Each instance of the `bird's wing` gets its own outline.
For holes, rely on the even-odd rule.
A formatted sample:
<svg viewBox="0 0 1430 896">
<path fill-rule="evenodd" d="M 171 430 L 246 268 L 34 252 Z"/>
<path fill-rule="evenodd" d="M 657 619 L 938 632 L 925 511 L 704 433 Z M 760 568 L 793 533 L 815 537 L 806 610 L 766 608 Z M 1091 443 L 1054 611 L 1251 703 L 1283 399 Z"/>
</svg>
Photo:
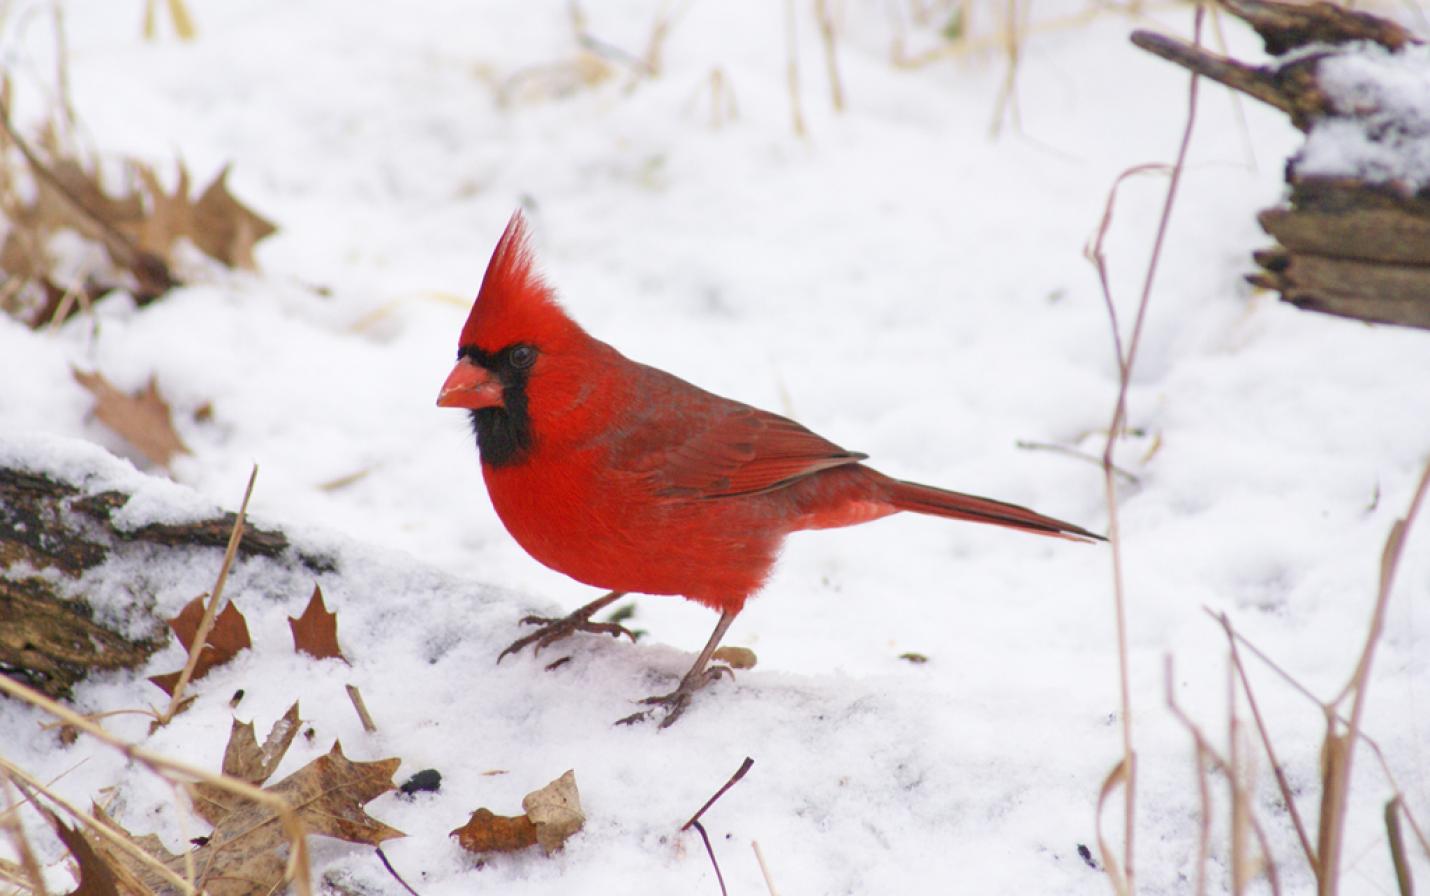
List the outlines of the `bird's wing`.
<svg viewBox="0 0 1430 896">
<path fill-rule="evenodd" d="M 787 418 L 731 402 L 725 412 L 705 421 L 708 425 L 689 429 L 684 440 L 667 448 L 659 464 L 647 470 L 660 493 L 672 496 L 714 498 L 756 494 L 777 489 L 803 477 L 834 467 L 857 463 L 868 456 L 846 450 Z"/>
</svg>

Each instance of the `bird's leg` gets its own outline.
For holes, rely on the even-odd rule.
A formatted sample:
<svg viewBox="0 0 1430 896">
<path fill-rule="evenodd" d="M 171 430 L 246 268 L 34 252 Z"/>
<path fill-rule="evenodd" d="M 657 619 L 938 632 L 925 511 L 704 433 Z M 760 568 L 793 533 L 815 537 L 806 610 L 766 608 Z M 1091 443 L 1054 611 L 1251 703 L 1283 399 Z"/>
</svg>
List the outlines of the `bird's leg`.
<svg viewBox="0 0 1430 896">
<path fill-rule="evenodd" d="M 673 724 L 684 712 L 696 691 L 723 675 L 733 676 L 733 671 L 724 664 L 709 665 L 711 658 L 728 628 L 735 619 L 737 612 L 725 611 L 721 616 L 708 642 L 682 680 L 676 690 L 668 694 L 646 698 L 641 703 L 653 705 L 651 709 L 643 710 L 618 720 L 617 724 L 629 725 L 647 719 L 661 706 L 666 707 L 666 714 L 659 727 L 663 729 Z"/>
<path fill-rule="evenodd" d="M 517 653 L 529 645 L 535 644 L 534 652 L 538 653 L 542 648 L 579 632 L 602 633 L 617 637 L 624 634 L 635 641 L 635 633 L 616 622 L 593 622 L 590 617 L 623 596 L 625 592 L 613 592 L 583 606 L 564 617 L 545 617 L 529 615 L 520 620 L 521 624 L 540 626 L 536 631 L 513 642 L 498 656 L 498 663 L 509 654 Z"/>
</svg>

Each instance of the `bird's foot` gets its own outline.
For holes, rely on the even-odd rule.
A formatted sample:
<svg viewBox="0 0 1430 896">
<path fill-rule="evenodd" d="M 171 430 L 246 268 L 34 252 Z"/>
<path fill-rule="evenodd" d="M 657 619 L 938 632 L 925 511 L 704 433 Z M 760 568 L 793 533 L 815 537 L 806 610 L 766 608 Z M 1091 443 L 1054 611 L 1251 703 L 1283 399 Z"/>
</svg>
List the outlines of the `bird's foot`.
<svg viewBox="0 0 1430 896">
<path fill-rule="evenodd" d="M 683 679 L 675 691 L 668 694 L 645 698 L 640 703 L 651 706 L 616 721 L 617 725 L 631 725 L 650 719 L 661 707 L 665 707 L 665 714 L 659 725 L 661 729 L 670 727 L 685 711 L 697 691 L 719 678 L 726 675 L 734 678 L 734 672 L 730 667 L 723 664 L 714 664 L 697 672 L 694 670 Z"/>
<path fill-rule="evenodd" d="M 636 638 L 635 633 L 616 622 L 593 622 L 591 616 L 604 605 L 598 601 L 599 606 L 589 604 L 564 617 L 548 617 L 529 615 L 520 620 L 520 624 L 538 626 L 536 631 L 515 641 L 500 653 L 498 663 L 508 655 L 517 653 L 533 644 L 533 653 L 538 653 L 545 647 L 579 632 L 608 634 L 614 637 L 627 636 L 634 642 Z M 554 668 L 559 662 L 547 667 Z"/>
</svg>

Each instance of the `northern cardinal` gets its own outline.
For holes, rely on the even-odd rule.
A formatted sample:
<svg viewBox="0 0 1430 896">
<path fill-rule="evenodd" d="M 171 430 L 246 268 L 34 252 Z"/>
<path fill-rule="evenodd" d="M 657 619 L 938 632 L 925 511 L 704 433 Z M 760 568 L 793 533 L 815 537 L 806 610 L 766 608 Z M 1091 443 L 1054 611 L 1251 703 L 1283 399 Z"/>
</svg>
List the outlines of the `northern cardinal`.
<svg viewBox="0 0 1430 896">
<path fill-rule="evenodd" d="M 867 455 L 843 449 L 792 420 L 705 391 L 664 371 L 632 361 L 587 333 L 565 313 L 534 268 L 522 215 L 516 212 L 499 240 L 458 341 L 457 362 L 442 386 L 436 404 L 469 410 L 489 497 L 508 531 L 533 558 L 561 573 L 611 592 L 561 619 L 525 618 L 541 628 L 502 651 L 502 657 L 535 642 L 536 650 L 580 630 L 628 635 L 618 624 L 594 622 L 591 616 L 627 592 L 682 595 L 722 614 L 710 639 L 674 692 L 645 700 L 652 707 L 620 721 L 637 721 L 664 706 L 663 728 L 677 720 L 697 690 L 728 669 L 710 665 L 711 655 L 748 598 L 766 582 L 785 537 L 793 531 L 848 526 L 907 510 L 1078 540 L 1101 539 L 1086 529 L 1012 504 L 893 479 L 861 463 Z"/>
</svg>

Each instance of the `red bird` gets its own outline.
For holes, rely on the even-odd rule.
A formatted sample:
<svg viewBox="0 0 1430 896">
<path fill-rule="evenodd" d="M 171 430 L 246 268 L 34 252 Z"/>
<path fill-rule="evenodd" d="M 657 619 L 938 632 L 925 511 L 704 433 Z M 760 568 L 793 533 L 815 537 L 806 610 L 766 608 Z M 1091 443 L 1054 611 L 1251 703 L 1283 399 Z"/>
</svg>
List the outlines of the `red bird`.
<svg viewBox="0 0 1430 896">
<path fill-rule="evenodd" d="M 509 532 L 531 556 L 554 570 L 611 592 L 562 619 L 526 618 L 542 627 L 503 650 L 502 657 L 535 642 L 537 649 L 578 631 L 630 634 L 614 623 L 593 623 L 591 616 L 627 592 L 681 595 L 721 612 L 712 636 L 675 692 L 646 700 L 653 707 L 621 721 L 636 721 L 665 706 L 664 728 L 679 718 L 696 690 L 729 669 L 709 665 L 712 653 L 748 598 L 766 582 L 785 537 L 793 531 L 849 526 L 907 510 L 1080 540 L 1101 538 L 1078 526 L 1015 505 L 890 478 L 861 463 L 867 455 L 844 449 L 789 419 L 705 391 L 664 371 L 635 362 L 588 334 L 566 314 L 534 269 L 523 218 L 518 211 L 499 240 L 458 343 L 457 361 L 436 399 L 439 406 L 469 409 L 490 501 Z"/>
</svg>

